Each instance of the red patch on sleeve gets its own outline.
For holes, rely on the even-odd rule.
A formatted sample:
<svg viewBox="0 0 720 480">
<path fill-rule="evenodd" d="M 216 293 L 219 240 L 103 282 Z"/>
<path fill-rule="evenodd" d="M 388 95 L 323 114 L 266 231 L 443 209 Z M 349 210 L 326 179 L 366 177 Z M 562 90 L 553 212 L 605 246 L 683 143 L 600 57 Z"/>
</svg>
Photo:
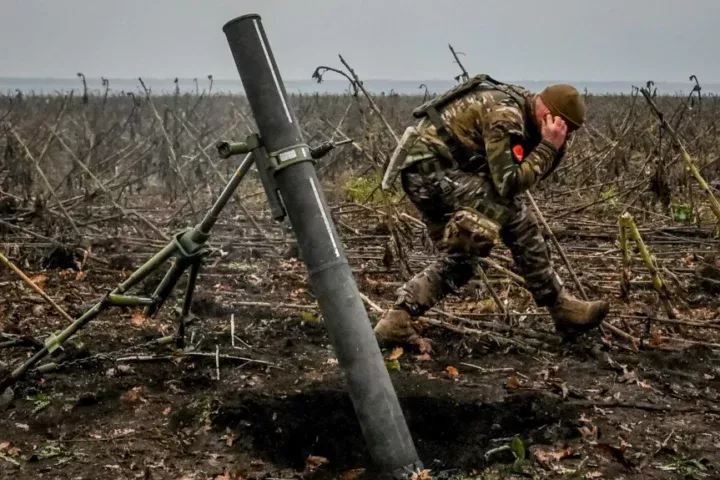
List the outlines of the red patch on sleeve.
<svg viewBox="0 0 720 480">
<path fill-rule="evenodd" d="M 515 145 L 512 149 L 512 151 L 515 157 L 518 162 L 522 162 L 524 158 L 524 150 L 522 146 L 523 145 Z"/>
</svg>

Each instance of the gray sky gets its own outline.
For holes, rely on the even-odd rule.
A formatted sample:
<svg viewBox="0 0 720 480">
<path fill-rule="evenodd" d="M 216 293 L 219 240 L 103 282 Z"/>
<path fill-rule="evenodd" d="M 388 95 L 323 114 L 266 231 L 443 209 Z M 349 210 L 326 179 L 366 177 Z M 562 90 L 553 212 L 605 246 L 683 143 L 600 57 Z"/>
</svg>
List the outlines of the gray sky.
<svg viewBox="0 0 720 480">
<path fill-rule="evenodd" d="M 449 57 L 448 42 L 467 55 L 462 59 L 471 73 L 485 72 L 507 80 L 626 80 L 687 81 L 688 74 L 696 73 L 702 82 L 720 82 L 720 0 L 384 0 L 0 0 L 0 76 L 72 77 L 80 70 L 90 77 L 203 77 L 211 72 L 216 78 L 238 78 L 222 29 L 229 19 L 248 13 L 260 13 L 283 75 L 287 79 L 307 79 L 318 64 L 338 66 L 337 53 L 342 54 L 364 78 L 419 79 L 447 78 L 457 72 Z"/>
</svg>

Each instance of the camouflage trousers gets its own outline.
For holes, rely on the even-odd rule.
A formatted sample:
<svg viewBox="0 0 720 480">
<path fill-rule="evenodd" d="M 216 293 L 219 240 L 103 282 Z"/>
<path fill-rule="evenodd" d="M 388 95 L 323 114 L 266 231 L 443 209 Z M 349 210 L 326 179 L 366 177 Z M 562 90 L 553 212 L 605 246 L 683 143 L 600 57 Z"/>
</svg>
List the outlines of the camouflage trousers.
<svg viewBox="0 0 720 480">
<path fill-rule="evenodd" d="M 553 268 L 549 250 L 535 215 L 525 205 L 521 197 L 510 200 L 498 198 L 493 186 L 484 174 L 464 172 L 458 169 L 443 169 L 444 179 L 438 181 L 438 173 L 424 172 L 412 167 L 401 172 L 403 189 L 422 215 L 431 239 L 438 243 L 452 214 L 465 206 L 475 208 L 480 200 L 486 205 L 493 204 L 502 205 L 506 214 L 501 222 L 500 239 L 510 250 L 517 268 L 526 282 L 525 286 L 539 306 L 551 306 L 562 289 L 562 283 Z M 407 310 L 412 316 L 420 316 L 445 297 L 470 281 L 478 265 L 477 256 L 461 253 L 444 255 L 441 259 L 418 274 L 399 289 L 396 307 Z"/>
</svg>

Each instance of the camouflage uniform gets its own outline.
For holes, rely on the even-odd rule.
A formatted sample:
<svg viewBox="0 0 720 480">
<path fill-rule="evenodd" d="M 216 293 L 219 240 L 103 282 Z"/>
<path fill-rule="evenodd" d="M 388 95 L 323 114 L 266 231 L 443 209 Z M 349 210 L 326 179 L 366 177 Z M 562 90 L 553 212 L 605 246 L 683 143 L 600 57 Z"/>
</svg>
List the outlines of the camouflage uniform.
<svg viewBox="0 0 720 480">
<path fill-rule="evenodd" d="M 550 172 L 563 156 L 564 151 L 541 139 L 540 132 L 532 120 L 535 96 L 518 87 L 514 87 L 516 96 L 497 89 L 482 89 L 455 100 L 439 112 L 445 123 L 472 158 L 459 164 L 454 160 L 446 143 L 439 139 L 435 127 L 425 119 L 419 126 L 401 170 L 402 185 L 409 198 L 421 212 L 432 239 L 439 242 L 453 213 L 464 207 L 478 210 L 499 224 L 501 239 L 511 251 L 515 262 L 538 306 L 551 306 L 563 288 L 553 268 L 548 249 L 535 216 L 524 204 L 522 194 Z M 469 253 L 450 253 L 420 273 L 399 289 L 396 307 L 407 311 L 414 317 L 420 316 L 444 297 L 467 283 L 473 276 L 478 256 L 486 256 L 491 251 L 488 247 L 485 251 Z M 524 100 L 519 105 L 518 96 Z"/>
</svg>

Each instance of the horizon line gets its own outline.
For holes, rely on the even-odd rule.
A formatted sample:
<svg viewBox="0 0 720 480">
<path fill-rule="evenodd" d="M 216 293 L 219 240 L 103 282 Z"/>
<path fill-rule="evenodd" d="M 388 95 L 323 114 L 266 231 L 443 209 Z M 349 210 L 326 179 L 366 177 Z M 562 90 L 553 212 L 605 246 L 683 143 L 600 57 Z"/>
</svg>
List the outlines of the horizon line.
<svg viewBox="0 0 720 480">
<path fill-rule="evenodd" d="M 645 83 L 649 80 L 625 79 L 603 80 L 571 79 L 563 79 L 555 78 L 553 79 L 534 79 L 506 80 L 507 82 L 528 83 L 534 82 L 543 83 L 556 82 L 579 83 Z M 87 79 L 98 79 L 105 78 L 110 80 L 137 81 L 139 78 L 153 80 L 169 80 L 174 81 L 175 78 L 182 80 L 201 80 L 208 81 L 207 76 L 201 77 L 146 76 L 124 77 L 86 76 Z M 454 78 L 430 78 L 400 79 L 394 78 L 374 77 L 362 79 L 364 82 L 371 81 L 402 82 L 453 82 Z M 24 80 L 28 79 L 37 80 L 79 80 L 77 76 L 59 77 L 61 76 L 0 76 L 0 79 L 17 80 Z M 305 78 L 287 78 L 282 80 L 287 82 L 308 81 L 313 81 L 316 83 L 337 82 L 348 83 L 346 79 L 333 78 L 322 82 L 317 82 L 311 77 Z M 692 84 L 691 80 L 656 80 L 652 79 L 656 84 L 661 83 L 685 83 Z M 240 78 L 220 77 L 213 76 L 213 81 L 234 81 L 241 82 Z M 720 80 L 717 81 L 703 82 L 701 84 L 713 85 L 720 84 Z"/>
</svg>

